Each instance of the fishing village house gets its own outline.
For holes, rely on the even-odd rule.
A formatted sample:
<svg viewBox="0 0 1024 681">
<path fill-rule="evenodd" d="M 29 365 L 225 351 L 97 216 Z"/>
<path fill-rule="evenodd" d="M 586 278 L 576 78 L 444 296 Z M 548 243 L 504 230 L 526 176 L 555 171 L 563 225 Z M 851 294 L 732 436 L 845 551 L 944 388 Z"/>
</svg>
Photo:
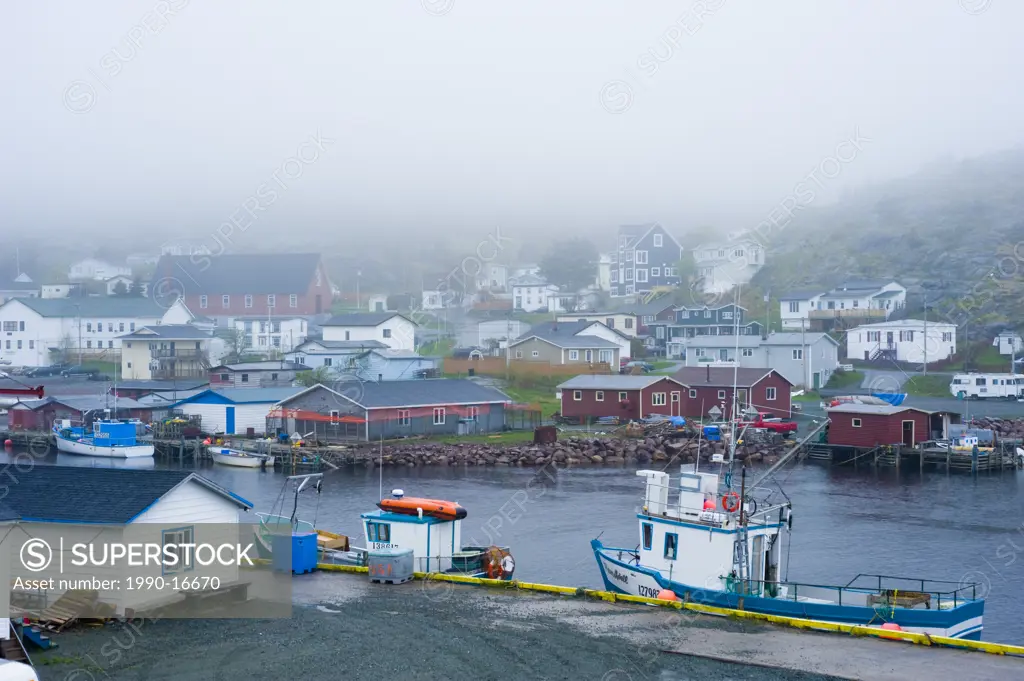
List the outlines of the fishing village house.
<svg viewBox="0 0 1024 681">
<path fill-rule="evenodd" d="M 657 347 L 664 347 L 666 356 L 673 358 L 686 358 L 687 348 L 691 341 L 696 342 L 706 336 L 728 336 L 733 337 L 737 334 L 745 336 L 760 336 L 763 332 L 763 325 L 756 321 L 748 321 L 746 308 L 733 304 L 727 304 L 716 307 L 703 306 L 699 307 L 679 307 L 674 309 L 672 321 L 665 321 L 660 314 L 651 325 L 655 342 Z"/>
<path fill-rule="evenodd" d="M 41 297 L 45 299 L 54 299 L 74 297 L 80 295 L 81 291 L 81 285 L 77 283 L 67 282 L 58 282 L 60 283 L 43 284 L 41 287 Z"/>
<path fill-rule="evenodd" d="M 553 312 L 565 310 L 559 288 L 542 277 L 534 275 L 524 275 L 516 279 L 512 286 L 513 309 L 529 312 L 548 311 Z"/>
<path fill-rule="evenodd" d="M 326 367 L 333 371 L 341 371 L 349 367 L 355 357 L 370 350 L 379 349 L 388 349 L 389 346 L 378 340 L 368 340 L 330 341 L 318 339 L 308 340 L 293 351 L 284 354 L 285 359 L 302 364 L 312 368 Z"/>
<path fill-rule="evenodd" d="M 839 343 L 828 334 L 817 332 L 796 333 L 795 332 L 771 333 L 765 339 L 759 335 L 728 336 L 722 335 L 704 335 L 688 340 L 685 362 L 688 367 L 702 366 L 708 362 L 734 362 L 742 368 L 756 368 L 765 367 L 775 370 L 797 387 L 815 390 L 825 386 L 839 366 Z"/>
<path fill-rule="evenodd" d="M 87 258 L 72 265 L 68 272 L 68 279 L 73 282 L 92 281 L 102 282 L 118 275 L 122 275 L 130 278 L 132 274 L 131 268 L 124 266 L 119 266 L 94 258 Z"/>
<path fill-rule="evenodd" d="M 144 398 L 151 395 L 158 395 L 170 401 L 175 402 L 207 389 L 209 385 L 208 378 L 188 378 L 169 380 L 132 380 L 118 381 L 117 387 L 111 386 L 108 392 L 112 395 L 116 392 L 119 397 L 133 399 L 141 403 Z"/>
<path fill-rule="evenodd" d="M 769 368 L 749 368 L 715 367 L 708 364 L 702 367 L 684 367 L 672 375 L 674 379 L 687 386 L 684 416 L 698 417 L 707 416 L 714 408 L 728 418 L 732 410 L 734 383 L 738 411 L 742 412 L 752 408 L 779 417 L 791 416 L 792 383 L 778 372 Z"/>
<path fill-rule="evenodd" d="M 615 417 L 625 421 L 642 419 L 656 414 L 668 416 L 683 416 L 694 410 L 686 405 L 688 388 L 674 378 L 663 376 L 610 374 L 606 375 L 579 375 L 557 386 L 560 399 L 560 412 L 563 417 L 593 420 L 600 418 Z"/>
<path fill-rule="evenodd" d="M 290 352 L 305 342 L 309 334 L 309 323 L 305 317 L 283 315 L 270 317 L 256 317 L 244 316 L 234 318 L 231 323 L 235 332 L 241 334 L 242 341 L 240 350 L 244 353 L 266 353 L 271 351 Z"/>
<path fill-rule="evenodd" d="M 330 386 L 317 385 L 279 402 L 275 407 L 269 420 L 268 430 L 278 430 L 290 433 L 314 433 L 316 439 L 323 441 L 361 440 L 374 441 L 399 437 L 503 432 L 505 425 L 506 407 L 512 400 L 499 390 L 464 379 L 440 379 L 371 382 L 353 381 Z"/>
<path fill-rule="evenodd" d="M 40 296 L 40 287 L 31 280 L 28 276 L 23 273 L 18 275 L 15 279 L 6 281 L 0 281 L 0 304 L 14 298 L 31 298 Z"/>
<path fill-rule="evenodd" d="M 382 313 L 352 313 L 333 316 L 322 325 L 324 341 L 377 341 L 392 349 L 415 351 L 415 334 L 418 324 L 403 315 L 393 312 Z"/>
<path fill-rule="evenodd" d="M 502 354 L 507 342 L 518 338 L 524 335 L 530 330 L 531 326 L 525 322 L 509 318 L 482 321 L 474 326 L 463 327 L 459 337 L 459 346 L 480 348 L 491 351 L 495 354 Z"/>
<path fill-rule="evenodd" d="M 736 286 L 748 283 L 763 266 L 765 262 L 764 250 L 760 244 L 750 239 L 739 239 L 725 243 L 708 243 L 699 245 L 693 248 L 692 254 L 704 293 L 720 294 L 730 291 Z"/>
<path fill-rule="evenodd" d="M 76 361 L 80 354 L 83 360 L 119 360 L 122 336 L 131 333 L 144 326 L 187 323 L 195 318 L 180 300 L 165 309 L 150 298 L 112 297 L 84 297 L 63 299 L 17 298 L 0 305 L 0 355 L 16 366 L 47 366 L 56 361 Z"/>
<path fill-rule="evenodd" d="M 9 426 L 12 431 L 49 431 L 56 420 L 69 420 L 89 426 L 96 419 L 112 417 L 137 419 L 147 424 L 152 418 L 152 409 L 147 405 L 128 398 L 120 397 L 115 400 L 113 395 L 71 395 L 55 397 L 49 396 L 39 400 L 29 400 L 18 402 L 9 409 Z M 116 415 L 114 412 L 116 401 Z"/>
<path fill-rule="evenodd" d="M 679 242 L 660 225 L 656 224 L 624 225 L 619 228 L 616 239 L 616 249 L 612 255 L 610 278 L 611 296 L 620 297 L 678 287 L 681 281 L 678 270 L 678 265 L 682 258 L 683 249 Z"/>
<path fill-rule="evenodd" d="M 944 361 L 956 354 L 956 325 L 944 322 L 926 322 L 922 320 L 904 319 L 859 326 L 848 331 L 846 336 L 847 358 L 868 361 L 880 360 L 905 362 L 918 364 Z"/>
<path fill-rule="evenodd" d="M 388 296 L 383 294 L 368 295 L 367 307 L 369 312 L 385 312 L 390 311 L 388 304 Z"/>
<path fill-rule="evenodd" d="M 141 327 L 130 333 L 119 337 L 121 348 L 121 377 L 131 380 L 168 380 L 205 377 L 212 363 L 220 360 L 227 350 L 222 340 L 213 336 L 211 332 L 189 324 L 162 324 Z"/>
<path fill-rule="evenodd" d="M 251 389 L 292 386 L 298 373 L 311 370 L 309 366 L 285 360 L 267 360 L 214 366 L 208 369 L 210 389 L 230 388 Z"/>
<path fill-rule="evenodd" d="M 611 273 L 613 266 L 613 256 L 608 253 L 600 253 L 597 265 L 597 271 L 593 287 L 597 290 L 611 293 Z"/>
<path fill-rule="evenodd" d="M 994 339 L 992 345 L 998 348 L 999 355 L 1007 355 L 1020 356 L 1024 350 L 1024 341 L 1019 334 L 1012 331 L 1002 331 Z"/>
<path fill-rule="evenodd" d="M 347 373 L 362 381 L 391 381 L 424 378 L 433 374 L 438 368 L 438 359 L 421 355 L 415 351 L 385 348 L 369 350 L 354 356 L 346 369 Z"/>
<path fill-rule="evenodd" d="M 827 438 L 829 445 L 868 449 L 881 445 L 902 445 L 911 447 L 936 438 L 943 438 L 948 431 L 950 422 L 959 422 L 959 415 L 941 411 L 931 412 L 912 407 L 851 403 L 843 403 L 826 409 L 829 419 Z"/>
<path fill-rule="evenodd" d="M 301 387 L 227 388 L 212 389 L 207 389 L 171 404 L 170 409 L 177 410 L 186 416 L 198 416 L 201 420 L 203 432 L 210 434 L 240 435 L 251 436 L 273 435 L 277 433 L 267 430 L 267 417 L 276 404 L 302 391 Z"/>
<path fill-rule="evenodd" d="M 894 281 L 876 280 L 850 280 L 828 291 L 812 290 L 791 292 L 780 297 L 780 317 L 783 329 L 805 329 L 827 330 L 839 325 L 845 328 L 863 323 L 880 322 L 888 319 L 892 313 L 906 306 L 906 288 Z"/>
<path fill-rule="evenodd" d="M 614 333 L 611 329 L 599 323 L 561 322 L 553 322 L 535 326 L 524 336 L 510 343 L 509 351 L 513 359 L 546 362 L 553 365 L 576 364 L 584 365 L 607 364 L 612 368 L 618 367 L 624 346 L 628 348 L 628 338 L 615 341 L 602 336 L 606 331 Z"/>
<path fill-rule="evenodd" d="M 253 504 L 196 472 L 179 470 L 142 470 L 115 467 L 32 466 L 18 472 L 18 484 L 10 486 L 2 503 L 18 517 L 17 545 L 35 537 L 55 547 L 63 541 L 82 541 L 97 546 L 115 544 L 210 544 L 237 543 L 240 535 L 239 512 L 252 510 Z M 179 589 L 99 589 L 94 610 L 78 611 L 78 617 L 133 617 L 136 613 L 184 599 Z M 118 585 L 127 576 L 124 567 L 70 566 L 34 573 L 20 572 L 12 565 L 11 577 L 52 579 L 56 589 L 34 592 L 52 604 L 65 592 L 58 587 L 64 580 L 95 579 Z M 161 565 L 132 568 L 132 577 L 153 578 L 194 575 L 194 565 L 187 563 L 178 569 Z M 224 585 L 236 585 L 245 576 L 234 563 L 231 567 L 212 565 L 202 569 L 203 576 L 215 577 Z M 17 595 L 12 594 L 12 607 L 17 607 Z"/>
<path fill-rule="evenodd" d="M 275 317 L 290 318 L 323 314 L 329 311 L 332 300 L 332 285 L 324 270 L 320 254 L 227 254 L 215 256 L 199 255 L 183 256 L 165 255 L 160 258 L 152 278 L 153 294 L 159 296 L 166 292 L 181 296 L 188 308 L 199 314 L 216 319 L 222 327 L 236 317 L 252 317 L 271 320 Z"/>
<path fill-rule="evenodd" d="M 637 315 L 631 312 L 622 311 L 610 312 L 594 312 L 585 312 L 563 313 L 557 315 L 556 322 L 574 324 L 581 323 L 600 322 L 606 327 L 613 330 L 630 339 L 637 338 L 639 334 L 639 325 Z"/>
</svg>

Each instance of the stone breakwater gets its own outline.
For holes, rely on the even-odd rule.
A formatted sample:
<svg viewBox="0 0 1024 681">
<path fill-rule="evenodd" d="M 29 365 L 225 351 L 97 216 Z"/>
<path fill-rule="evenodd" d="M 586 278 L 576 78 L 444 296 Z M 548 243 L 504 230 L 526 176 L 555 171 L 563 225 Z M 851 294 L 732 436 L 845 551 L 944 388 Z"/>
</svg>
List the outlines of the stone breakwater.
<svg viewBox="0 0 1024 681">
<path fill-rule="evenodd" d="M 369 446 L 332 451 L 324 455 L 324 459 L 335 465 L 361 464 L 374 467 L 380 460 L 384 466 L 502 466 L 593 465 L 645 464 L 653 462 L 693 463 L 697 460 L 698 442 L 694 440 L 653 436 L 634 439 L 571 437 L 549 444 L 520 443 L 512 444 L 491 444 L 481 443 L 447 444 L 420 441 L 376 447 Z M 736 455 L 739 460 L 772 463 L 787 449 L 781 445 L 761 444 L 738 447 Z M 725 454 L 724 444 L 704 441 L 699 444 L 700 461 L 708 461 L 715 453 Z"/>
</svg>

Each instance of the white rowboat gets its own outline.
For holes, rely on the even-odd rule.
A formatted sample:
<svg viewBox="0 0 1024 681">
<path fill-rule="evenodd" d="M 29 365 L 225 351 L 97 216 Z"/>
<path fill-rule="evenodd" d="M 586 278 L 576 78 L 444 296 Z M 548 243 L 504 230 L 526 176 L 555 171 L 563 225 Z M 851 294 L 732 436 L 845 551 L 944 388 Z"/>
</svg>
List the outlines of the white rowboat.
<svg viewBox="0 0 1024 681">
<path fill-rule="evenodd" d="M 260 468 L 264 466 L 272 467 L 274 463 L 274 457 L 249 453 L 243 451 L 215 445 L 208 445 L 207 450 L 211 456 L 214 462 L 224 465 L 246 468 Z"/>
</svg>

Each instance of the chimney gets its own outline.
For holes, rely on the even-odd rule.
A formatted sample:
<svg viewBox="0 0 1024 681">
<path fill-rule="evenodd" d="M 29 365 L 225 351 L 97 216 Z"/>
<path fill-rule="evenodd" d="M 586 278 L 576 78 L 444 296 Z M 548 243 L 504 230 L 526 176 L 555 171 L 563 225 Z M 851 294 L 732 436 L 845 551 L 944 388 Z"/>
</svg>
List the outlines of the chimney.
<svg viewBox="0 0 1024 681">
<path fill-rule="evenodd" d="M 706 371 L 707 377 L 706 382 L 710 384 L 710 377 L 711 379 L 710 372 L 710 363 L 708 363 L 706 367 Z"/>
</svg>

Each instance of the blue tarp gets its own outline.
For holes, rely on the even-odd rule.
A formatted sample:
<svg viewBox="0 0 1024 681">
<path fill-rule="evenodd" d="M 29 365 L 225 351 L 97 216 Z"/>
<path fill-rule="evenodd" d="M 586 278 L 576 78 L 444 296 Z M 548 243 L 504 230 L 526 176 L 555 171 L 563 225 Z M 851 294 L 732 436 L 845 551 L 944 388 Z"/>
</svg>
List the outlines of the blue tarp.
<svg viewBox="0 0 1024 681">
<path fill-rule="evenodd" d="M 670 419 L 672 426 L 681 427 L 686 425 L 686 421 L 683 417 L 675 416 Z"/>
<path fill-rule="evenodd" d="M 908 394 L 875 393 L 871 395 L 880 399 L 894 406 L 900 406 L 904 401 Z"/>
</svg>

